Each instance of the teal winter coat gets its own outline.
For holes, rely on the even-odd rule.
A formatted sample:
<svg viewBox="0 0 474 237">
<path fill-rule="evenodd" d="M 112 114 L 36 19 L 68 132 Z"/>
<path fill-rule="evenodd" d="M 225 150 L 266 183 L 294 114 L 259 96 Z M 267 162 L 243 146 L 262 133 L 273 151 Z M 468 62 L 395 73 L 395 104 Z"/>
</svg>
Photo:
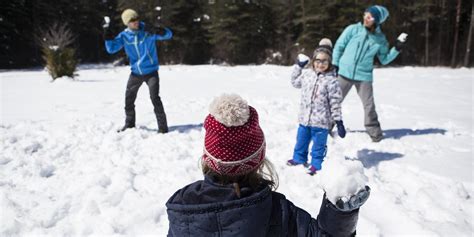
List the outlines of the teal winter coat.
<svg viewBox="0 0 474 237">
<path fill-rule="evenodd" d="M 137 75 L 144 75 L 156 72 L 159 68 L 159 63 L 158 59 L 156 41 L 170 40 L 173 35 L 171 30 L 169 28 L 165 28 L 165 32 L 163 35 L 153 34 L 145 31 L 145 23 L 140 22 L 139 30 L 133 31 L 127 28 L 116 36 L 113 40 L 106 40 L 105 45 L 106 49 L 109 54 L 115 53 L 124 48 L 126 53 L 129 58 L 132 72 Z"/>
<path fill-rule="evenodd" d="M 381 64 L 385 65 L 393 61 L 398 56 L 399 52 L 394 47 L 389 49 L 387 40 L 385 36 L 378 26 L 374 32 L 371 32 L 364 27 L 362 23 L 358 23 L 347 26 L 336 42 L 333 52 L 333 65 L 338 66 L 339 68 L 338 74 L 348 79 L 360 81 L 373 81 L 373 75 L 374 57 L 377 56 Z"/>
</svg>

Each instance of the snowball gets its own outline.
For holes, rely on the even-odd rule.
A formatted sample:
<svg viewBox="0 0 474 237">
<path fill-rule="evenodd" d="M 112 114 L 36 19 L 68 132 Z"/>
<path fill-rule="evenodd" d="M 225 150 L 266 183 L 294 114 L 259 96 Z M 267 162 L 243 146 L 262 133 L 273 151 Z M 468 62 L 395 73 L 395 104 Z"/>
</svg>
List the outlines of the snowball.
<svg viewBox="0 0 474 237">
<path fill-rule="evenodd" d="M 348 199 L 359 191 L 365 188 L 368 179 L 364 172 L 363 166 L 361 162 L 354 160 L 354 161 L 335 158 L 329 158 L 324 164 L 323 169 L 319 172 L 320 176 L 321 184 L 326 193 L 327 197 L 332 203 L 336 203 L 339 198 L 344 200 Z"/>
</svg>

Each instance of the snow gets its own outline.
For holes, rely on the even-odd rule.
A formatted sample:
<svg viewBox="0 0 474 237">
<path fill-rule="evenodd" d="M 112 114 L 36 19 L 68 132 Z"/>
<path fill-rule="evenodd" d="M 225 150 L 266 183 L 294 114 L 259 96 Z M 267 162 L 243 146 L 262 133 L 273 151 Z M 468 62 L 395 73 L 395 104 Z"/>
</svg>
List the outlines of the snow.
<svg viewBox="0 0 474 237">
<path fill-rule="evenodd" d="M 343 159 L 328 159 L 324 164 L 324 169 L 319 172 L 320 183 L 324 191 L 326 191 L 327 197 L 332 203 L 336 203 L 339 198 L 345 201 L 349 200 L 350 197 L 358 192 L 363 189 L 367 183 L 368 178 L 364 173 L 363 166 L 360 161 L 350 161 Z"/>
<path fill-rule="evenodd" d="M 165 135 L 157 133 L 156 123 L 146 84 L 141 87 L 136 104 L 138 128 L 118 134 L 114 131 L 124 123 L 123 111 L 125 88 L 129 71 L 127 67 L 112 67 L 108 65 L 90 65 L 80 67 L 74 81 L 60 78 L 53 83 L 45 70 L 21 70 L 0 72 L 1 103 L 0 110 L 0 236 L 75 235 L 147 235 L 166 236 L 168 223 L 165 202 L 179 188 L 202 177 L 199 166 L 199 158 L 202 153 L 204 131 L 201 126 L 213 98 L 222 93 L 237 93 L 259 111 L 261 126 L 266 135 L 268 159 L 273 162 L 281 183 L 277 191 L 284 193 L 294 203 L 316 217 L 325 188 L 333 199 L 367 183 L 371 188 L 371 196 L 361 209 L 357 232 L 359 236 L 473 236 L 473 98 L 474 74 L 472 69 L 423 68 L 413 67 L 376 69 L 374 86 L 377 109 L 386 138 L 379 143 L 372 143 L 364 132 L 362 107 L 355 91 L 351 91 L 343 105 L 344 123 L 349 131 L 346 138 L 329 138 L 327 158 L 320 173 L 314 176 L 307 175 L 302 167 L 286 167 L 285 162 L 291 157 L 296 135 L 299 91 L 291 87 L 289 80 L 292 67 L 270 66 L 160 66 L 161 95 L 168 117 L 171 132 Z"/>
</svg>

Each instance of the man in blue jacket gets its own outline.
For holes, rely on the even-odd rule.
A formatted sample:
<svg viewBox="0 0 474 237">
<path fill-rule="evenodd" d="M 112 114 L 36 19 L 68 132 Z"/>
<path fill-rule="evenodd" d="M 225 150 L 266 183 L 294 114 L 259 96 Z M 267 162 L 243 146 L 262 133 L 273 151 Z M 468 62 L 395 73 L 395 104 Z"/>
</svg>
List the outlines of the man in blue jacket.
<svg viewBox="0 0 474 237">
<path fill-rule="evenodd" d="M 134 103 L 139 89 L 144 81 L 149 86 L 149 92 L 152 103 L 154 107 L 154 111 L 158 122 L 158 133 L 167 133 L 168 131 L 166 116 L 161 99 L 159 95 L 159 77 L 158 73 L 159 67 L 156 44 L 156 41 L 160 41 L 167 40 L 172 38 L 172 31 L 168 28 L 164 28 L 164 34 L 151 33 L 145 30 L 145 24 L 139 21 L 139 15 L 133 9 L 126 9 L 121 16 L 123 23 L 128 27 L 116 36 L 109 31 L 109 23 L 104 24 L 104 33 L 106 50 L 110 54 L 112 54 L 124 49 L 129 59 L 131 67 L 131 73 L 128 80 L 125 98 L 125 112 L 126 116 L 125 125 L 118 132 L 135 127 L 135 107 Z M 161 27 L 155 27 L 158 32 Z"/>
<path fill-rule="evenodd" d="M 390 49 L 386 38 L 381 30 L 380 25 L 388 18 L 389 14 L 388 10 L 384 6 L 375 5 L 366 9 L 364 15 L 362 23 L 357 23 L 347 26 L 336 42 L 333 53 L 333 64 L 338 71 L 339 76 L 338 79 L 344 98 L 354 85 L 363 104 L 365 115 L 364 121 L 366 130 L 373 142 L 379 142 L 383 137 L 382 131 L 375 108 L 372 83 L 373 79 L 373 68 L 374 58 L 377 57 L 381 64 L 386 65 L 393 61 L 398 55 L 405 41 L 397 40 L 396 46 Z"/>
</svg>

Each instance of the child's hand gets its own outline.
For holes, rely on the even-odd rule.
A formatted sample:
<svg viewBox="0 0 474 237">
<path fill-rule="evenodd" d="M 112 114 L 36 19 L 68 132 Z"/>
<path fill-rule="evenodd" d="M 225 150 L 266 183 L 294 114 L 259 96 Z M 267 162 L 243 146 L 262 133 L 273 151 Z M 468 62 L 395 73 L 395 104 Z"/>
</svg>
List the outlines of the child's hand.
<svg viewBox="0 0 474 237">
<path fill-rule="evenodd" d="M 298 54 L 297 61 L 298 66 L 302 68 L 304 68 L 307 63 L 309 62 L 310 58 L 307 56 L 303 54 Z"/>
<path fill-rule="evenodd" d="M 337 130 L 339 137 L 344 138 L 346 134 L 346 132 L 345 128 L 343 124 L 343 121 L 336 121 L 337 129 Z"/>
<path fill-rule="evenodd" d="M 345 212 L 349 212 L 355 210 L 359 208 L 366 202 L 370 195 L 370 188 L 369 186 L 365 186 L 365 188 L 361 190 L 357 193 L 353 195 L 349 198 L 343 197 L 337 200 L 335 204 L 336 208 L 340 210 Z"/>
<path fill-rule="evenodd" d="M 339 67 L 335 65 L 333 65 L 334 71 L 337 78 L 339 74 L 338 75 L 339 69 Z"/>
<path fill-rule="evenodd" d="M 336 206 L 336 208 L 342 211 L 349 211 L 357 209 L 368 199 L 370 192 L 370 188 L 367 186 L 368 178 L 364 173 L 364 167 L 359 160 L 352 160 L 344 158 L 331 157 L 331 158 L 324 162 L 323 168 L 319 174 L 321 185 L 326 194 L 327 199 Z"/>
</svg>

